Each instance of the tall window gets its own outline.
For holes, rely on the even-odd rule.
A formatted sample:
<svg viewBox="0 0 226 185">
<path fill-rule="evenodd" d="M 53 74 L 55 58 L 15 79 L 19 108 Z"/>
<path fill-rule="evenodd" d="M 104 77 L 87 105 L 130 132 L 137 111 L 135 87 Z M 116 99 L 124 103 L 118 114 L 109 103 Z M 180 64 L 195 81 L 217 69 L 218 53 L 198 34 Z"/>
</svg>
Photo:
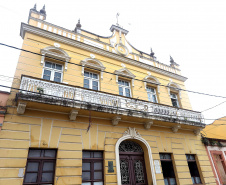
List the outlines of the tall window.
<svg viewBox="0 0 226 185">
<path fill-rule="evenodd" d="M 122 80 L 118 80 L 119 90 L 119 95 L 126 96 L 127 97 L 131 97 L 130 83 L 127 81 Z"/>
<path fill-rule="evenodd" d="M 190 154 L 186 154 L 186 156 L 190 172 L 193 184 L 202 184 L 201 181 L 199 173 L 196 162 L 195 157 L 195 156 Z"/>
<path fill-rule="evenodd" d="M 28 156 L 25 175 L 23 185 L 41 185 L 45 184 L 52 185 L 54 184 L 55 166 L 56 160 L 56 150 L 46 149 L 47 150 L 39 149 L 30 149 L 28 155 Z"/>
<path fill-rule="evenodd" d="M 63 67 L 62 65 L 50 62 L 48 62 L 46 61 L 44 66 L 43 73 L 43 79 L 49 80 L 57 82 L 61 82 L 62 81 Z"/>
<path fill-rule="evenodd" d="M 99 90 L 99 75 L 95 73 L 91 72 L 89 72 L 85 71 L 84 74 L 84 87 L 87 88 L 95 90 Z"/>
<path fill-rule="evenodd" d="M 170 92 L 171 101 L 173 106 L 174 107 L 178 107 L 179 108 L 180 107 L 179 104 L 177 96 L 177 94 Z"/>
<path fill-rule="evenodd" d="M 162 169 L 163 174 L 164 178 L 165 185 L 176 185 L 176 181 L 173 165 L 171 157 L 171 154 L 164 154 L 166 153 L 162 154 L 164 153 L 160 154 L 160 158 Z"/>
<path fill-rule="evenodd" d="M 154 88 L 150 87 L 149 88 L 147 85 L 146 90 L 147 88 L 148 100 L 155 103 L 159 102 L 157 100 L 156 90 Z"/>
<path fill-rule="evenodd" d="M 99 151 L 83 151 L 82 168 L 82 185 L 103 185 L 104 183 L 103 164 L 103 152 Z"/>
</svg>

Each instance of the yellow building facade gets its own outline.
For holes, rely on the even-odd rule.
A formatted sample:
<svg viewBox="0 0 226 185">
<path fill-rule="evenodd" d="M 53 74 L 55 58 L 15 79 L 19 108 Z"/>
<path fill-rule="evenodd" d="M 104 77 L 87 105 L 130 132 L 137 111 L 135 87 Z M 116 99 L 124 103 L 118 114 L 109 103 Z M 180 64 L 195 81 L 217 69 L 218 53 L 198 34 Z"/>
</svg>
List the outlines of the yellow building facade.
<svg viewBox="0 0 226 185">
<path fill-rule="evenodd" d="M 14 99 L 16 101 L 9 101 L 7 113 L 0 134 L 0 184 L 25 185 L 31 184 L 38 185 L 44 184 L 53 185 L 103 185 L 139 184 L 146 185 L 181 184 L 216 184 L 210 163 L 205 148 L 200 139 L 200 130 L 205 127 L 201 113 L 192 111 L 187 92 L 180 89 L 186 89 L 184 83 L 187 78 L 182 76 L 178 64 L 171 58 L 169 65 L 158 62 L 152 52 L 148 54 L 135 49 L 126 38 L 128 31 L 117 25 L 112 25 L 110 29 L 112 33 L 110 37 L 103 37 L 82 29 L 79 21 L 74 31 L 72 31 L 45 21 L 46 17 L 45 7 L 38 12 L 34 6 L 29 13 L 28 24 L 22 22 L 20 32 L 23 41 L 22 50 L 19 58 L 9 99 Z"/>
</svg>

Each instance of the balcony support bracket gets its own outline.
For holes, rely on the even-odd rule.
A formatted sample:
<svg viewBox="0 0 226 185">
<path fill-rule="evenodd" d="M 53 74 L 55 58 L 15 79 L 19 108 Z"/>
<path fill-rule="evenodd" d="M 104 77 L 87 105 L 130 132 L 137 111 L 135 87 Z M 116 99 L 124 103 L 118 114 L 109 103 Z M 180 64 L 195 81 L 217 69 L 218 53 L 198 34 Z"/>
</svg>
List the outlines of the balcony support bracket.
<svg viewBox="0 0 226 185">
<path fill-rule="evenodd" d="M 73 109 L 73 111 L 72 109 L 69 115 L 69 117 L 71 121 L 75 121 L 77 117 L 78 114 L 78 110 Z"/>
<path fill-rule="evenodd" d="M 194 133 L 196 136 L 200 134 L 200 131 L 203 129 L 197 129 L 193 131 L 195 132 Z"/>
<path fill-rule="evenodd" d="M 113 116 L 112 123 L 113 127 L 114 126 L 118 125 L 118 123 L 121 119 L 121 117 L 119 116 L 115 116 L 114 118 Z"/>
<path fill-rule="evenodd" d="M 20 114 L 24 114 L 26 106 L 26 103 L 24 103 L 20 102 L 18 105 L 17 109 L 17 113 Z"/>
<path fill-rule="evenodd" d="M 153 125 L 153 120 L 151 120 L 144 123 L 144 128 L 148 130 L 149 129 L 151 128 L 151 125 Z"/>
<path fill-rule="evenodd" d="M 173 127 L 172 128 L 173 133 L 179 132 L 178 131 L 178 129 L 182 127 L 179 125 L 177 125 Z"/>
</svg>

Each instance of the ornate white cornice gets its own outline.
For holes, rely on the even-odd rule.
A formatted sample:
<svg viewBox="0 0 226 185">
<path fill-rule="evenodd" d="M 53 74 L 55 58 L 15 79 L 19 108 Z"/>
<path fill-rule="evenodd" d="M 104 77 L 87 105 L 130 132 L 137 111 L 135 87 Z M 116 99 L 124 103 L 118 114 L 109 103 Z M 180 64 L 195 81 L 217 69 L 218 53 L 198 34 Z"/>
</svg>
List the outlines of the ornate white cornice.
<svg viewBox="0 0 226 185">
<path fill-rule="evenodd" d="M 48 38 L 58 42 L 66 44 L 82 49 L 86 50 L 92 53 L 96 53 L 104 56 L 107 57 L 120 61 L 124 63 L 127 63 L 132 65 L 138 67 L 148 70 L 167 76 L 184 82 L 185 80 L 186 82 L 187 78 L 183 76 L 155 67 L 150 65 L 139 62 L 132 59 L 121 56 L 117 54 L 112 53 L 108 51 L 103 50 L 87 44 L 74 40 L 45 30 L 39 29 L 41 28 L 36 27 L 23 23 L 21 23 L 21 27 L 20 34 L 23 39 L 24 39 L 25 33 L 27 32 L 38 35 L 42 37 Z"/>
</svg>

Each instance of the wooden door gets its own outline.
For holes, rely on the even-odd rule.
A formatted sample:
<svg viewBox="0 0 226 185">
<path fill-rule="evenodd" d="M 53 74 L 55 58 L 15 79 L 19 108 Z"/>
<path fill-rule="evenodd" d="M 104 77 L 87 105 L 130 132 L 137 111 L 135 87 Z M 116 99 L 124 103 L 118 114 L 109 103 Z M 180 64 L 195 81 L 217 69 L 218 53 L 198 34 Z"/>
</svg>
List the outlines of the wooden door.
<svg viewBox="0 0 226 185">
<path fill-rule="evenodd" d="M 144 157 L 143 149 L 142 151 L 136 151 L 130 150 L 128 151 L 120 151 L 120 163 L 121 179 L 121 183 L 124 185 L 146 185 L 148 184 L 147 180 L 145 164 Z"/>
</svg>

